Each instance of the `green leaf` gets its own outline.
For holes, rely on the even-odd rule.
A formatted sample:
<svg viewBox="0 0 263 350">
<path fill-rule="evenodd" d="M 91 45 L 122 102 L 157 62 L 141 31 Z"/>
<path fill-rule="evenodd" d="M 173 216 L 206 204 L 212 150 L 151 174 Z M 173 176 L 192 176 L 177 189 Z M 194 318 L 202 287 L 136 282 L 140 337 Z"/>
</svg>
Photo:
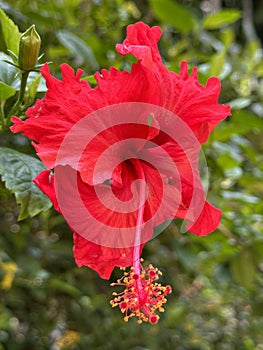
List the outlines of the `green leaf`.
<svg viewBox="0 0 263 350">
<path fill-rule="evenodd" d="M 197 257 L 195 253 L 196 252 L 191 251 L 191 249 L 183 245 L 177 245 L 174 247 L 177 256 L 181 263 L 188 269 L 194 270 L 197 266 Z"/>
<path fill-rule="evenodd" d="M 229 169 L 238 166 L 240 164 L 240 160 L 235 158 L 230 154 L 226 153 L 222 153 L 217 159 L 217 162 L 220 167 L 224 170 L 225 169 Z"/>
<path fill-rule="evenodd" d="M 250 98 L 240 97 L 241 98 L 237 98 L 229 102 L 229 103 L 231 107 L 231 109 L 243 109 L 247 107 L 251 104 L 251 100 Z"/>
<path fill-rule="evenodd" d="M 242 135 L 254 130 L 263 130 L 263 119 L 254 114 L 245 110 L 232 110 L 232 115 L 229 119 L 229 121 L 221 123 L 213 132 L 212 137 L 215 140 L 220 141 L 224 141 L 228 140 L 235 134 Z"/>
<path fill-rule="evenodd" d="M 50 289 L 54 289 L 57 292 L 61 292 L 72 296 L 73 297 L 78 297 L 82 295 L 82 292 L 77 288 L 66 282 L 60 280 L 56 278 L 53 278 L 49 280 L 49 287 Z"/>
<path fill-rule="evenodd" d="M 0 102 L 1 102 L 5 101 L 11 97 L 16 93 L 16 89 L 7 85 L 4 83 L 0 81 Z"/>
<path fill-rule="evenodd" d="M 223 68 L 223 67 L 225 60 L 225 50 L 221 50 L 221 51 L 212 56 L 210 68 L 210 75 L 212 75 L 219 76 Z"/>
<path fill-rule="evenodd" d="M 10 319 L 12 316 L 12 315 L 9 310 L 2 305 L 0 307 L 0 327 L 1 331 L 6 330 L 8 330 L 10 327 Z"/>
<path fill-rule="evenodd" d="M 34 100 L 37 92 L 41 77 L 41 74 L 37 74 L 32 81 L 28 83 L 28 95 L 31 100 Z"/>
<path fill-rule="evenodd" d="M 30 72 L 29 76 L 27 81 L 28 89 L 30 89 L 30 85 L 32 89 L 37 89 L 36 92 L 46 92 L 47 90 L 46 82 L 44 78 L 40 73 L 34 72 Z M 32 92 L 33 94 L 33 91 Z"/>
<path fill-rule="evenodd" d="M 18 73 L 15 67 L 4 61 L 6 60 L 12 62 L 12 61 L 11 57 L 1 52 L 0 53 L 0 81 L 1 81 L 7 85 L 14 87 L 19 86 L 20 81 L 18 77 Z"/>
<path fill-rule="evenodd" d="M 227 200 L 232 200 L 245 202 L 246 203 L 255 204 L 259 202 L 260 202 L 260 198 L 259 198 L 255 196 L 239 192 L 226 191 L 222 191 L 221 193 L 223 198 Z"/>
<path fill-rule="evenodd" d="M 235 9 L 226 9 L 212 14 L 204 18 L 203 23 L 204 28 L 207 29 L 217 29 L 233 23 L 240 19 L 241 17 L 241 13 L 239 10 Z"/>
<path fill-rule="evenodd" d="M 252 304 L 253 314 L 253 316 L 258 316 L 262 317 L 263 313 L 263 300 L 256 300 L 256 302 Z M 255 349 L 254 347 L 253 350 Z"/>
<path fill-rule="evenodd" d="M 19 48 L 19 43 L 21 35 L 18 28 L 14 23 L 5 13 L 1 8 L 0 10 L 0 20 L 2 31 L 4 41 L 6 45 L 6 48 L 12 51 L 16 54 L 18 54 Z"/>
<path fill-rule="evenodd" d="M 173 27 L 183 33 L 187 33 L 193 31 L 195 28 L 195 21 L 190 11 L 185 7 L 176 3 L 175 1 L 167 0 L 150 0 L 151 7 L 156 17 L 163 22 L 171 24 Z"/>
<path fill-rule="evenodd" d="M 88 75 L 90 76 L 86 76 L 81 79 L 82 80 L 83 80 L 87 81 L 90 85 L 95 86 L 97 85 L 97 81 L 94 76 L 95 75 Z"/>
<path fill-rule="evenodd" d="M 253 257 L 249 250 L 245 249 L 241 252 L 241 253 L 236 256 L 235 257 L 231 262 L 231 270 L 235 282 L 248 289 L 252 288 L 255 280 L 256 274 L 256 269 L 254 264 Z"/>
<path fill-rule="evenodd" d="M 228 27 L 223 30 L 222 31 L 220 35 L 220 40 L 221 38 L 223 45 L 224 43 L 225 50 L 229 48 L 231 44 L 235 41 L 235 33 L 232 27 Z"/>
<path fill-rule="evenodd" d="M 99 69 L 99 65 L 95 57 L 91 48 L 81 39 L 77 36 L 65 30 L 61 30 L 57 32 L 57 37 L 61 44 L 68 48 L 73 54 L 74 56 L 80 60 L 79 64 L 81 65 L 85 63 L 94 71 L 95 71 Z"/>
<path fill-rule="evenodd" d="M 37 159 L 8 148 L 0 147 L 0 174 L 8 189 L 15 194 L 17 203 L 21 205 L 21 209 L 19 217 L 19 220 L 25 219 L 29 216 L 34 216 L 43 211 L 49 209 L 52 205 L 50 201 L 32 181 L 41 171 L 45 169 L 42 163 Z"/>
</svg>

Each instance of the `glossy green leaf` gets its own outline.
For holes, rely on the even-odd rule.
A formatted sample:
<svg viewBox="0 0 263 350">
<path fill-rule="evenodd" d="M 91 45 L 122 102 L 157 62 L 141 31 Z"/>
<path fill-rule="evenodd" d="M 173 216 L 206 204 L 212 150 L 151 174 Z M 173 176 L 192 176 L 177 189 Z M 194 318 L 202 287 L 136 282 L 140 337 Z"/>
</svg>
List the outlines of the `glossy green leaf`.
<svg viewBox="0 0 263 350">
<path fill-rule="evenodd" d="M 99 67 L 98 63 L 91 48 L 81 39 L 77 36 L 76 35 L 65 30 L 61 30 L 57 32 L 57 37 L 61 44 L 68 48 L 72 53 L 79 61 L 78 65 L 81 65 L 85 63 L 89 67 L 94 71 L 96 71 Z"/>
<path fill-rule="evenodd" d="M 183 33 L 187 33 L 193 31 L 195 28 L 195 20 L 193 14 L 185 7 L 181 5 L 174 1 L 168 0 L 150 0 L 151 7 L 156 17 L 164 23 L 168 23 L 172 25 L 176 29 Z"/>
<path fill-rule="evenodd" d="M 20 82 L 18 75 L 18 72 L 16 68 L 7 62 L 5 61 L 9 61 L 12 62 L 12 61 L 11 57 L 7 55 L 2 52 L 0 52 L 0 81 L 1 81 L 7 85 L 14 87 L 19 86 L 19 82 Z"/>
<path fill-rule="evenodd" d="M 18 54 L 19 44 L 21 34 L 17 26 L 5 13 L 1 8 L 0 10 L 0 20 L 2 31 L 4 41 L 7 49 L 11 50 L 12 51 L 16 54 Z"/>
<path fill-rule="evenodd" d="M 49 200 L 32 181 L 41 171 L 45 169 L 42 163 L 37 159 L 5 147 L 0 147 L 0 174 L 7 188 L 15 195 L 17 203 L 21 205 L 21 209 L 19 219 L 21 220 L 29 216 L 35 216 L 42 211 L 51 208 L 51 203 Z"/>
<path fill-rule="evenodd" d="M 240 19 L 241 17 L 241 13 L 239 10 L 235 9 L 225 9 L 218 12 L 212 14 L 204 18 L 203 23 L 204 28 L 207 29 L 217 29 L 233 23 Z"/>
<path fill-rule="evenodd" d="M 11 87 L 0 81 L 0 102 L 1 102 L 5 101 L 11 97 L 16 93 L 16 89 L 15 89 L 12 87 Z"/>
</svg>

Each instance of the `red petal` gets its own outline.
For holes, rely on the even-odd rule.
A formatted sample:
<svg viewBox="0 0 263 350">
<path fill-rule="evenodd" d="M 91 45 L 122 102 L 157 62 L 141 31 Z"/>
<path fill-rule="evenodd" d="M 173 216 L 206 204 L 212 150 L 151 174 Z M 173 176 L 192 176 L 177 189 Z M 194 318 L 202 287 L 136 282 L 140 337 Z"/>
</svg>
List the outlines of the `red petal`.
<svg viewBox="0 0 263 350">
<path fill-rule="evenodd" d="M 151 79 L 152 85 L 156 87 L 158 91 L 155 98 L 151 103 L 159 104 L 174 113 L 185 121 L 192 129 L 201 143 L 205 142 L 211 132 L 217 124 L 231 114 L 229 106 L 222 105 L 218 104 L 218 98 L 220 91 L 220 82 L 218 78 L 213 77 L 208 80 L 205 88 L 198 82 L 197 71 L 195 67 L 190 77 L 188 74 L 188 67 L 186 62 L 182 62 L 180 74 L 169 72 L 167 68 L 163 65 L 158 49 L 157 42 L 161 33 L 158 27 L 151 27 L 141 22 L 131 25 L 127 27 L 127 36 L 123 43 L 116 46 L 117 51 L 123 55 L 132 54 L 136 57 L 143 66 L 148 68 L 152 75 Z"/>
<path fill-rule="evenodd" d="M 99 274 L 101 278 L 109 279 L 111 274 L 114 267 L 125 267 L 133 265 L 133 248 L 109 248 L 98 245 L 88 241 L 81 236 L 75 233 L 74 236 L 74 255 L 76 262 L 78 266 L 87 266 L 94 270 Z"/>
<path fill-rule="evenodd" d="M 124 267 L 132 265 L 133 253 L 133 247 L 129 248 L 111 248 L 96 244 L 86 239 L 82 236 L 80 234 L 74 233 L 74 254 L 76 262 L 79 266 L 88 266 L 99 273 L 102 278 L 108 279 L 112 271 L 115 266 Z M 55 184 L 55 175 L 51 175 L 49 170 L 42 171 L 34 181 L 40 188 L 51 200 L 58 211 L 61 212 L 61 209 L 58 204 L 58 198 L 56 197 Z M 66 190 L 67 199 L 69 199 L 72 187 L 71 179 L 68 183 L 63 185 L 70 185 Z M 67 203 L 63 203 L 63 198 L 59 197 L 59 202 L 64 208 L 62 208 L 62 213 Z M 83 196 L 88 190 L 89 186 L 82 183 L 85 187 L 85 191 L 83 191 Z M 75 199 L 75 203 L 69 203 L 69 207 L 77 203 Z M 90 229 L 91 237 L 93 233 L 91 226 Z M 65 188 L 60 189 L 59 196 L 61 191 L 65 190 Z M 100 235 L 97 231 L 93 234 Z M 67 174 L 73 174 L 70 170 Z M 67 223 L 71 226 L 72 222 Z M 142 244 L 140 249 L 141 251 L 143 246 Z M 88 198 L 92 202 L 92 198 Z"/>
<path fill-rule="evenodd" d="M 88 121 L 83 138 L 87 144 L 78 163 L 74 168 L 79 170 L 83 181 L 91 185 L 96 185 L 111 179 L 111 183 L 117 186 L 121 186 L 121 180 L 116 171 L 112 174 L 114 168 L 126 159 L 135 156 L 142 149 L 147 141 L 156 137 L 159 132 L 159 124 L 152 115 L 151 126 L 147 126 L 147 119 L 150 113 L 144 113 L 144 107 L 139 108 L 132 104 L 129 105 L 131 110 L 128 112 L 128 105 L 124 108 L 121 103 L 99 111 L 91 117 Z M 81 153 L 77 149 L 79 148 L 81 135 L 75 138 L 76 149 L 71 141 L 70 148 L 65 150 L 65 159 L 68 153 L 74 154 L 74 148 L 77 154 Z M 109 114 L 114 116 L 114 120 L 112 123 L 109 119 Z M 126 116 L 127 122 L 123 117 L 124 112 Z M 99 124 L 102 131 L 98 131 Z M 81 127 L 80 133 L 83 132 Z"/>
<path fill-rule="evenodd" d="M 186 227 L 188 231 L 199 236 L 204 236 L 212 232 L 218 227 L 222 213 L 219 209 L 216 208 L 208 202 L 206 201 L 199 217 L 194 223 L 189 223 Z"/>
<path fill-rule="evenodd" d="M 100 108 L 101 104 L 99 103 L 98 98 L 94 98 L 94 90 L 90 87 L 86 81 L 80 81 L 81 70 L 79 70 L 75 76 L 72 68 L 64 63 L 61 67 L 63 80 L 61 81 L 51 76 L 47 64 L 40 70 L 46 80 L 48 90 L 43 100 L 37 100 L 35 106 L 29 108 L 26 113 L 29 119 L 22 121 L 15 117 L 11 118 L 14 124 L 10 129 L 14 132 L 23 132 L 24 135 L 37 142 L 33 144 L 36 149 L 39 156 L 45 165 L 50 168 L 54 168 L 58 151 L 65 136 L 68 132 L 76 123 L 95 109 Z"/>
<path fill-rule="evenodd" d="M 50 170 L 45 170 L 38 174 L 38 175 L 33 181 L 42 191 L 44 193 L 47 195 L 53 204 L 56 210 L 60 212 L 54 188 L 54 177 L 51 173 Z"/>
<path fill-rule="evenodd" d="M 194 69 L 189 77 L 187 72 L 188 70 L 186 61 L 181 64 L 181 73 L 179 77 L 175 75 L 173 77 L 176 88 L 174 91 L 175 93 L 173 97 L 176 99 L 176 103 L 174 107 L 173 112 L 177 115 L 189 125 L 198 139 L 200 143 L 206 142 L 208 137 L 211 132 L 219 122 L 231 114 L 230 111 L 230 106 L 226 105 L 218 104 L 218 99 L 220 92 L 221 85 L 219 79 L 215 77 L 209 78 L 205 87 L 199 84 L 197 74 L 197 69 Z"/>
<path fill-rule="evenodd" d="M 162 60 L 159 52 L 157 44 L 161 36 L 162 32 L 160 28 L 156 26 L 151 28 L 143 22 L 140 22 L 127 26 L 127 36 L 123 43 L 124 44 L 116 44 L 116 51 L 123 55 L 129 54 L 133 54 L 142 64 L 150 69 L 153 69 L 153 65 L 155 61 L 156 61 L 162 64 Z"/>
</svg>

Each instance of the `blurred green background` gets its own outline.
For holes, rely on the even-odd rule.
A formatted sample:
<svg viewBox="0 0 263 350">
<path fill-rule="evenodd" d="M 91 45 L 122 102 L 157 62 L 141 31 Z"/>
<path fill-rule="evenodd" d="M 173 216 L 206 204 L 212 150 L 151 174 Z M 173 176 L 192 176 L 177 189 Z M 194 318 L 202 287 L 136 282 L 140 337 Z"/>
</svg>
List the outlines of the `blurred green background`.
<svg viewBox="0 0 263 350">
<path fill-rule="evenodd" d="M 19 209 L 12 194 L 0 183 L 0 349 L 17 350 L 67 349 L 84 350 L 90 349 L 107 350 L 119 349 L 146 350 L 213 350 L 263 350 L 263 115 L 263 49 L 263 5 L 261 1 L 235 0 L 174 1 L 170 0 L 129 1 L 119 0 L 27 0 L 15 1 L 0 1 L 0 7 L 18 26 L 22 33 L 34 23 L 42 39 L 42 62 L 51 61 L 50 70 L 59 77 L 59 65 L 64 62 L 84 69 L 86 77 L 99 69 L 114 66 L 120 69 L 129 69 L 133 58 L 116 55 L 115 45 L 124 39 L 126 25 L 142 20 L 151 25 L 160 25 L 164 33 L 159 46 L 165 64 L 172 70 L 178 71 L 181 60 L 188 60 L 190 67 L 198 65 L 200 81 L 204 84 L 210 75 L 217 75 L 222 81 L 221 103 L 231 103 L 233 114 L 214 131 L 204 149 L 209 169 L 208 199 L 223 211 L 221 225 L 212 235 L 202 238 L 180 232 L 180 222 L 175 222 L 144 248 L 143 258 L 163 270 L 163 283 L 172 285 L 173 293 L 169 297 L 165 312 L 157 325 L 137 325 L 136 319 L 124 324 L 120 311 L 109 306 L 112 288 L 93 271 L 87 268 L 76 268 L 72 251 L 72 235 L 63 218 L 52 209 L 26 220 L 18 221 Z M 1 131 L 0 146 L 9 146 L 27 154 L 36 155 L 27 138 Z M 110 279 L 114 281 L 118 274 L 116 270 Z M 0 50 L 5 51 L 4 44 L 0 40 Z"/>
</svg>

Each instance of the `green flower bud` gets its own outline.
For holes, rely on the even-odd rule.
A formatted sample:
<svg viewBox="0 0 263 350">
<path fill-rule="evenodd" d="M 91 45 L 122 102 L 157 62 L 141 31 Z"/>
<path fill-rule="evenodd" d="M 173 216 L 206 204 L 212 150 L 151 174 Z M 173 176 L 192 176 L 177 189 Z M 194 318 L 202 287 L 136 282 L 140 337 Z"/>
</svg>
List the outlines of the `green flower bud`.
<svg viewBox="0 0 263 350">
<path fill-rule="evenodd" d="M 28 71 L 32 70 L 35 66 L 39 55 L 39 52 L 41 44 L 41 39 L 39 35 L 35 29 L 35 25 L 33 25 L 25 31 L 22 35 L 20 39 L 19 48 L 19 55 L 18 57 L 19 65 L 23 70 Z"/>
</svg>

